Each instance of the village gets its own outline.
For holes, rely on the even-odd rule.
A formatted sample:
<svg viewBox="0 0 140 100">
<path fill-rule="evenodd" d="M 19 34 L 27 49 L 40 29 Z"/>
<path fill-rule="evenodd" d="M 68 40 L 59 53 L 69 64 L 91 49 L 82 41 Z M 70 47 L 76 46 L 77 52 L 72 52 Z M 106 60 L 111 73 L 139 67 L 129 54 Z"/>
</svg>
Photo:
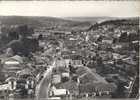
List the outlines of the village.
<svg viewBox="0 0 140 100">
<path fill-rule="evenodd" d="M 139 89 L 136 87 L 139 87 L 139 23 L 137 20 L 124 19 L 120 20 L 110 20 L 97 23 L 84 30 L 68 31 L 59 31 L 52 28 L 47 28 L 41 27 L 34 29 L 27 25 L 14 25 L 9 28 L 5 27 L 1 22 L 0 39 L 0 98 L 4 99 L 9 100 L 9 98 L 14 98 L 18 100 L 18 98 L 31 98 L 34 100 L 40 100 L 41 98 L 45 98 L 48 100 L 93 100 L 93 98 L 138 98 L 139 94 Z"/>
</svg>

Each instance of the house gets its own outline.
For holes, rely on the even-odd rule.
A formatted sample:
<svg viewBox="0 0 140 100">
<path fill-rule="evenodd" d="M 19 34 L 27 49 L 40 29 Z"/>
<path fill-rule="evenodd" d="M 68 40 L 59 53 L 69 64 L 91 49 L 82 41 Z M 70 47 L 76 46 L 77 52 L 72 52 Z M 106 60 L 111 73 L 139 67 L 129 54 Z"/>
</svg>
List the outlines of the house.
<svg viewBox="0 0 140 100">
<path fill-rule="evenodd" d="M 65 32 L 63 31 L 52 31 L 53 36 L 57 38 L 65 38 Z"/>
<path fill-rule="evenodd" d="M 123 62 L 129 65 L 135 66 L 136 65 L 136 61 L 134 61 L 131 57 L 127 57 L 127 58 L 122 59 Z"/>
<path fill-rule="evenodd" d="M 66 62 L 63 60 L 57 60 L 56 62 L 56 66 L 59 67 L 66 67 Z"/>
<path fill-rule="evenodd" d="M 120 44 L 116 44 L 111 47 L 115 50 L 123 48 L 122 47 L 122 45 Z"/>
<path fill-rule="evenodd" d="M 66 96 L 70 94 L 68 90 L 64 89 L 53 89 L 55 90 L 51 90 L 49 94 L 50 97 L 59 97 Z"/>
<path fill-rule="evenodd" d="M 25 77 L 23 78 L 33 77 L 33 74 L 31 69 L 27 68 L 24 69 L 20 70 L 22 71 L 19 71 L 16 73 L 17 77 Z"/>
<path fill-rule="evenodd" d="M 52 76 L 52 84 L 57 84 L 61 82 L 61 75 L 57 74 L 56 74 Z"/>
<path fill-rule="evenodd" d="M 66 67 L 68 68 L 69 65 L 71 61 L 71 59 L 65 59 Z"/>
<path fill-rule="evenodd" d="M 117 53 L 112 53 L 113 57 L 113 59 L 123 59 L 121 58 L 125 57 L 125 55 L 121 55 Z"/>
<path fill-rule="evenodd" d="M 10 86 L 9 84 L 3 84 L 1 85 L 0 86 L 0 98 L 7 97 L 9 92 Z"/>
<path fill-rule="evenodd" d="M 75 65 L 73 66 L 78 67 L 83 66 L 82 61 L 83 60 L 72 60 L 72 65 Z"/>
<path fill-rule="evenodd" d="M 78 67 L 83 66 L 82 59 L 84 58 L 81 56 L 76 54 L 76 52 L 70 56 L 71 62 L 71 63 L 74 67 Z"/>
<path fill-rule="evenodd" d="M 47 98 L 47 100 L 61 100 L 61 98 L 59 97 L 50 97 L 52 98 Z"/>
<path fill-rule="evenodd" d="M 68 72 L 63 72 L 61 75 L 61 80 L 63 83 L 68 81 L 70 78 L 70 73 Z"/>
<path fill-rule="evenodd" d="M 62 77 L 66 77 L 69 78 L 70 76 L 69 72 L 63 72 L 62 75 Z"/>
<path fill-rule="evenodd" d="M 8 77 L 5 81 L 6 83 L 7 81 L 10 87 L 8 88 L 11 90 L 15 90 L 16 88 L 16 80 L 18 80 L 14 77 Z"/>
<path fill-rule="evenodd" d="M 4 60 L 3 63 L 3 67 L 2 72 L 4 72 L 6 77 L 11 76 L 15 76 L 17 71 L 19 71 L 25 68 L 23 60 L 23 58 L 17 55 L 14 56 Z"/>
<path fill-rule="evenodd" d="M 10 85 L 8 84 L 3 84 L 1 85 L 0 86 L 0 91 L 9 90 L 10 89 Z"/>
<path fill-rule="evenodd" d="M 102 41 L 103 43 L 112 44 L 113 40 L 103 39 Z"/>
<path fill-rule="evenodd" d="M 28 88 L 29 90 L 28 85 L 28 84 L 27 80 L 23 79 L 17 79 L 16 82 L 16 88 L 14 92 L 14 96 L 22 96 L 23 97 L 28 94 Z M 23 92 L 24 90 L 24 94 Z M 25 90 L 26 90 L 26 91 L 25 92 Z"/>
</svg>

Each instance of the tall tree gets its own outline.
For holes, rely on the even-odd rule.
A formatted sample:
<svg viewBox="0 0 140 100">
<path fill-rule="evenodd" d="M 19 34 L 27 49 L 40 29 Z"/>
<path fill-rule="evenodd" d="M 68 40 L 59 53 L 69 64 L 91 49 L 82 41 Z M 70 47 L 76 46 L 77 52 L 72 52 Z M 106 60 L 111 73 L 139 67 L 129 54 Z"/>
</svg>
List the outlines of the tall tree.
<svg viewBox="0 0 140 100">
<path fill-rule="evenodd" d="M 28 26 L 26 25 L 22 25 L 18 27 L 19 33 L 21 35 L 25 37 L 27 36 L 28 32 Z"/>
<path fill-rule="evenodd" d="M 124 32 L 124 34 L 123 32 L 119 38 L 119 41 L 122 42 L 127 42 L 128 41 L 128 37 L 127 32 Z"/>
<path fill-rule="evenodd" d="M 34 29 L 33 28 L 28 26 L 29 25 L 21 25 L 18 27 L 19 33 L 20 35 L 25 36 L 23 37 L 29 36 L 33 34 L 34 34 Z"/>
<path fill-rule="evenodd" d="M 19 38 L 19 34 L 16 28 L 11 28 L 8 34 L 9 41 L 10 40 L 17 40 Z"/>
</svg>

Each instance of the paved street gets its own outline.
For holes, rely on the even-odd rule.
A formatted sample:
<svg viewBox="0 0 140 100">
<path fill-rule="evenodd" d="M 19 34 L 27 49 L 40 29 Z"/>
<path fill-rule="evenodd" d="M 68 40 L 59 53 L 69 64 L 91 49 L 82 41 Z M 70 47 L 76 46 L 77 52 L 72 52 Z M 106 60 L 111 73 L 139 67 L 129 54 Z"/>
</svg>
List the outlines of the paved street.
<svg viewBox="0 0 140 100">
<path fill-rule="evenodd" d="M 41 98 L 48 98 L 48 92 L 47 92 L 49 88 L 49 84 L 51 81 L 51 76 L 52 70 L 55 66 L 55 60 L 53 64 L 51 65 L 53 66 L 50 66 L 48 70 L 44 73 L 44 77 L 40 83 L 38 88 L 37 99 L 38 100 Z"/>
</svg>

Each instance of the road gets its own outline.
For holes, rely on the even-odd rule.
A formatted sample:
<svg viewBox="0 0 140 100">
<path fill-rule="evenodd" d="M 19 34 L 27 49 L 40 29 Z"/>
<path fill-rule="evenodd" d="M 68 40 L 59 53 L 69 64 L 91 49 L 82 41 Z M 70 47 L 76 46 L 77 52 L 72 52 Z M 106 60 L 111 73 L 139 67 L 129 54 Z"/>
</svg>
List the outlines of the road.
<svg viewBox="0 0 140 100">
<path fill-rule="evenodd" d="M 48 68 L 44 73 L 44 77 L 41 81 L 39 85 L 38 84 L 36 91 L 37 89 L 36 93 L 37 91 L 36 96 L 36 100 L 47 99 L 48 97 L 48 92 L 50 85 L 51 81 L 52 69 L 56 67 L 56 63 L 57 57 L 54 57 L 54 61 L 53 61 L 52 65 L 49 66 L 49 70 Z M 57 53 L 54 55 L 59 57 L 59 54 L 62 54 L 60 52 L 62 52 L 60 51 L 59 53 Z M 60 43 L 62 47 L 60 48 L 63 48 L 63 42 L 62 44 L 60 40 L 59 44 Z"/>
<path fill-rule="evenodd" d="M 54 62 L 51 67 L 50 65 L 49 68 L 44 74 L 44 77 L 41 81 L 38 87 L 37 91 L 37 95 L 35 96 L 37 96 L 37 100 L 43 99 L 44 98 L 48 98 L 48 93 L 49 87 L 51 80 L 52 69 L 55 67 L 55 60 Z"/>
</svg>

